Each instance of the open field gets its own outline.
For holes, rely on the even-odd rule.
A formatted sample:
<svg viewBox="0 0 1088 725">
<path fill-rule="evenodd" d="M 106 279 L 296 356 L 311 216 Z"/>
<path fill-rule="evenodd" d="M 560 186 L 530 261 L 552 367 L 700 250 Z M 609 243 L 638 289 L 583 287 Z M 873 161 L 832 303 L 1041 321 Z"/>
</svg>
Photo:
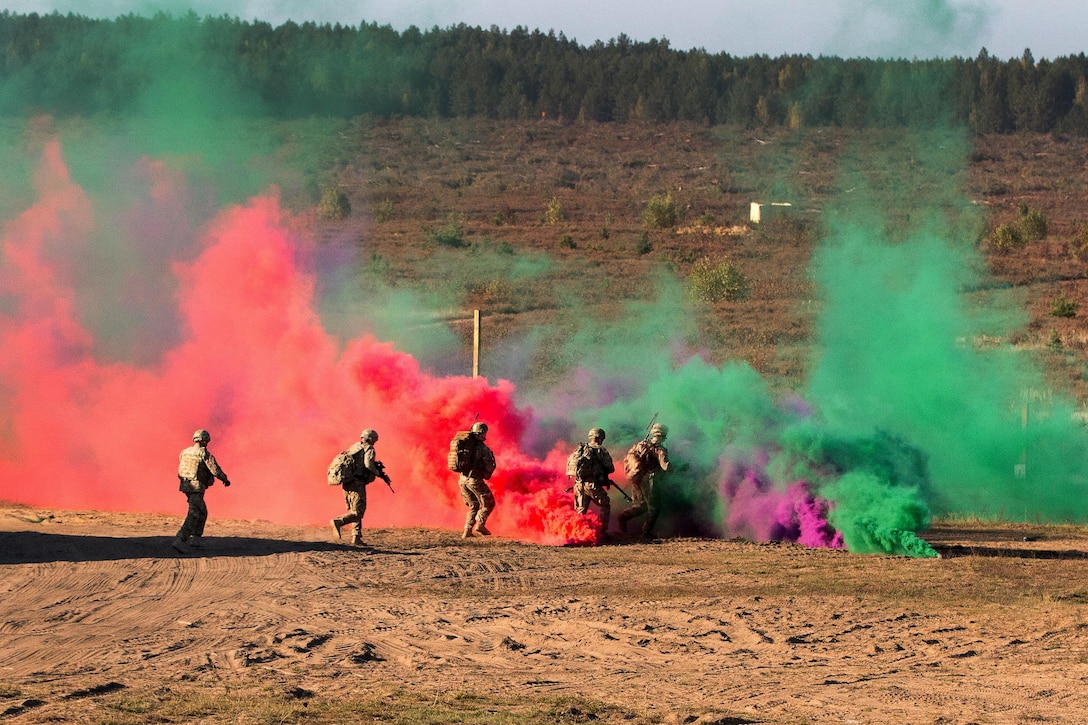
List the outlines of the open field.
<svg viewBox="0 0 1088 725">
<path fill-rule="evenodd" d="M 364 280 L 423 291 L 448 302 L 454 318 L 476 307 L 489 317 L 483 357 L 488 363 L 531 330 L 547 332 L 522 369 L 483 370 L 523 382 L 547 384 L 570 362 L 556 351 L 586 315 L 622 326 L 624 305 L 653 298 L 661 268 L 685 283 L 699 260 L 731 260 L 750 282 L 748 299 L 696 304 L 690 343 L 713 361 L 746 360 L 778 390 L 798 390 L 805 382 L 821 298 L 811 272 L 812 258 L 834 208 L 863 207 L 876 228 L 873 241 L 895 241 L 916 230 L 927 213 L 938 214 L 937 232 L 953 247 L 977 248 L 982 265 L 980 289 L 964 290 L 965 304 L 988 306 L 987 294 L 1013 294 L 1028 318 L 1003 341 L 1039 358 L 1053 386 L 1086 404 L 1088 340 L 1079 321 L 1088 307 L 1087 263 L 1073 253 L 1080 222 L 1088 222 L 1088 153 L 1081 139 L 1048 135 L 964 137 L 958 133 L 834 129 L 768 130 L 683 124 L 574 124 L 404 119 L 353 123 L 331 141 L 324 157 L 335 171 L 325 182 L 345 194 L 353 211 L 347 219 L 317 221 L 318 238 L 356 240 L 363 250 Z M 1047 238 L 1003 251 L 986 242 L 991 230 L 1015 220 L 1022 206 L 1039 212 L 1048 222 Z M 797 211 L 791 223 L 759 227 L 748 222 L 750 201 L 790 200 Z M 682 213 L 676 228 L 647 226 L 641 215 L 649 199 L 669 193 Z M 1080 308 L 1082 316 L 1056 317 L 1050 311 L 1061 294 Z"/>
<path fill-rule="evenodd" d="M 943 558 L 908 559 L 731 540 L 680 539 L 585 548 L 542 547 L 499 538 L 462 542 L 453 532 L 422 529 L 367 529 L 367 547 L 357 550 L 335 543 L 326 529 L 211 519 L 203 554 L 178 557 L 168 547 L 179 520 L 170 516 L 30 509 L 9 505 L 0 509 L 0 716 L 7 722 L 184 723 L 482 722 L 487 723 L 1081 723 L 1088 708 L 1088 619 L 1088 530 L 1072 527 L 945 522 L 924 533 Z"/>
<path fill-rule="evenodd" d="M 0 719 L 15 722 L 267 722 L 964 723 L 1083 722 L 1088 711 L 1085 604 L 1088 600 L 1088 532 L 1083 527 L 946 521 L 921 534 L 943 558 L 910 559 L 733 540 L 680 538 L 585 548 L 544 547 L 502 538 L 462 542 L 452 530 L 372 528 L 361 551 L 336 544 L 325 528 L 212 518 L 203 554 L 180 558 L 167 547 L 180 519 L 167 515 L 34 509 L 9 505 L 0 510 Z M 434 328 L 481 308 L 487 317 L 483 375 L 511 377 L 528 394 L 551 391 L 577 361 L 564 344 L 588 317 L 622 330 L 626 305 L 651 302 L 662 289 L 661 271 L 683 285 L 701 259 L 731 259 L 752 283 L 748 298 L 694 304 L 675 322 L 694 325 L 684 342 L 714 362 L 746 360 L 780 393 L 804 388 L 822 299 L 810 268 L 832 209 L 866 185 L 885 238 L 895 242 L 927 208 L 946 218 L 950 243 L 979 251 L 984 281 L 958 294 L 984 308 L 991 295 L 1010 294 L 1023 302 L 1024 324 L 999 340 L 975 341 L 1037 357 L 1050 385 L 1086 407 L 1088 341 L 1079 318 L 1050 314 L 1059 295 L 1088 310 L 1088 275 L 1074 250 L 1080 221 L 1088 219 L 1088 150 L 1080 139 L 1028 136 L 963 139 L 835 129 L 769 132 L 684 125 L 576 125 L 404 119 L 345 124 L 328 137 L 322 184 L 343 193 L 353 211 L 342 218 L 320 218 L 301 184 L 284 184 L 282 197 L 327 249 L 346 242 L 362 251 L 355 301 L 388 290 L 428 296 L 418 308 Z M 1050 222 L 1047 238 L 1000 251 L 984 241 L 988 231 L 1015 218 L 1022 205 L 1041 211 Z M 790 223 L 760 228 L 746 222 L 749 201 L 788 197 L 799 210 Z M 647 199 L 667 192 L 683 214 L 676 228 L 649 227 L 640 216 Z M 335 323 L 334 300 L 325 299 L 322 319 Z"/>
</svg>

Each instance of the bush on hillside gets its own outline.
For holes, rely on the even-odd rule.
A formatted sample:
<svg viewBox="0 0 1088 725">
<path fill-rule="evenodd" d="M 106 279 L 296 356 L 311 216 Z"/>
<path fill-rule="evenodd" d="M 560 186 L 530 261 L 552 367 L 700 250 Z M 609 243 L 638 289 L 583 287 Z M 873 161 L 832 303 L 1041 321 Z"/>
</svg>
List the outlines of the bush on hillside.
<svg viewBox="0 0 1088 725">
<path fill-rule="evenodd" d="M 650 198 L 643 210 L 642 219 L 645 225 L 651 228 L 667 229 L 676 227 L 680 220 L 681 214 L 679 206 L 672 196 L 670 191 L 662 195 L 655 195 Z"/>
<path fill-rule="evenodd" d="M 431 234 L 433 241 L 443 246 L 454 247 L 461 247 L 466 245 L 467 243 L 464 237 L 464 214 L 452 213 L 447 218 L 446 224 L 437 229 L 432 230 Z"/>
<path fill-rule="evenodd" d="M 342 220 L 351 215 L 351 206 L 346 194 L 335 187 L 330 186 L 323 189 L 317 208 L 317 212 L 320 218 L 328 220 Z"/>
<path fill-rule="evenodd" d="M 705 256 L 694 264 L 689 277 L 689 293 L 694 300 L 705 302 L 733 301 L 747 299 L 749 292 L 749 281 L 729 259 L 722 259 L 716 262 Z"/>
<path fill-rule="evenodd" d="M 1022 247 L 1026 242 L 1022 233 L 1018 226 L 1010 223 L 1006 223 L 1000 225 L 992 231 L 988 239 L 990 247 L 999 252 L 1004 253 Z"/>
<path fill-rule="evenodd" d="M 1068 299 L 1063 292 L 1051 302 L 1049 315 L 1064 318 L 1072 318 L 1076 317 L 1079 306 L 1076 301 Z"/>
</svg>

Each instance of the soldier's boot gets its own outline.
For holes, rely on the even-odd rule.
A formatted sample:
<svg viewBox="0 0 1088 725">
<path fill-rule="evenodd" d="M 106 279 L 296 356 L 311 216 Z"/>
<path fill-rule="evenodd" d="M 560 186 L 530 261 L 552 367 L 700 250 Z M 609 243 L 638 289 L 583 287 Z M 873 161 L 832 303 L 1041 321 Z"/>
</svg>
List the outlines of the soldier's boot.
<svg viewBox="0 0 1088 725">
<path fill-rule="evenodd" d="M 180 537 L 176 537 L 171 544 L 172 548 L 178 552 L 183 554 L 188 553 L 188 550 L 184 543 Z"/>
<path fill-rule="evenodd" d="M 338 518 L 333 518 L 330 522 L 336 536 L 337 540 L 342 540 L 341 531 L 341 524 Z"/>
<path fill-rule="evenodd" d="M 189 539 L 188 544 L 193 548 L 201 548 L 201 537 L 197 535 L 194 535 Z"/>
<path fill-rule="evenodd" d="M 471 525 L 465 527 L 461 537 L 464 539 L 468 539 L 473 537 L 473 529 Z"/>
<path fill-rule="evenodd" d="M 360 534 L 357 533 L 352 536 L 351 545 L 356 546 L 362 546 L 364 543 Z"/>
<path fill-rule="evenodd" d="M 628 521 L 630 517 L 626 515 L 628 513 L 625 511 L 617 516 L 617 523 L 620 533 L 626 534 L 628 530 L 627 527 Z"/>
<path fill-rule="evenodd" d="M 475 528 L 475 532 L 483 536 L 490 536 L 491 532 L 486 528 L 484 522 L 479 522 Z"/>
</svg>

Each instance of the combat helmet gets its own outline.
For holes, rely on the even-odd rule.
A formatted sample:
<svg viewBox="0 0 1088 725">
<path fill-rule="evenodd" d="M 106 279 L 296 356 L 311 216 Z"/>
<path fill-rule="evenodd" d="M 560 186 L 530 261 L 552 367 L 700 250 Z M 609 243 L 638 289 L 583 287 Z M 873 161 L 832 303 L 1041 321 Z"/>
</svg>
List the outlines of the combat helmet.
<svg viewBox="0 0 1088 725">
<path fill-rule="evenodd" d="M 471 427 L 470 432 L 476 434 L 483 436 L 488 432 L 488 424 L 481 422 L 475 422 Z"/>
<path fill-rule="evenodd" d="M 367 428 L 362 431 L 360 435 L 360 440 L 365 442 L 374 443 L 378 442 L 378 433 L 373 429 Z"/>
<path fill-rule="evenodd" d="M 593 428 L 588 431 L 588 440 L 601 441 L 605 440 L 606 436 L 604 429 L 596 427 Z"/>
<path fill-rule="evenodd" d="M 667 438 L 668 430 L 667 426 L 655 422 L 650 429 L 650 438 L 664 439 Z"/>
<path fill-rule="evenodd" d="M 208 431 L 204 429 L 198 429 L 193 433 L 192 440 L 195 442 L 210 442 L 210 435 Z"/>
</svg>

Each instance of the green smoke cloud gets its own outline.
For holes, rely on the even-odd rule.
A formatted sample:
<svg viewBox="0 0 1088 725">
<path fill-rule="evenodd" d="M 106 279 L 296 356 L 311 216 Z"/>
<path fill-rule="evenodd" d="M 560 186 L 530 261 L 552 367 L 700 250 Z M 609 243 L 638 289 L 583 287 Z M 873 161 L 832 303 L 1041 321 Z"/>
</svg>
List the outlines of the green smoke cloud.
<svg viewBox="0 0 1088 725">
<path fill-rule="evenodd" d="M 1026 427 L 1023 418 L 1025 397 L 1048 389 L 1029 353 L 1012 349 L 1007 337 L 1026 321 L 1019 299 L 1010 293 L 967 297 L 966 291 L 984 286 L 986 276 L 970 230 L 977 227 L 955 176 L 931 172 L 966 162 L 966 140 L 954 134 L 912 139 L 902 152 L 914 154 L 918 165 L 928 169 L 924 195 L 909 188 L 883 199 L 870 189 L 834 208 L 827 238 L 813 265 L 824 296 L 818 335 L 818 353 L 806 395 L 834 429 L 855 432 L 892 430 L 926 451 L 931 482 L 928 501 L 938 512 L 1070 519 L 1084 515 L 1074 490 L 1084 482 L 1085 435 L 1072 416 L 1072 404 L 1052 395 L 1047 406 L 1031 406 Z M 996 345 L 979 345 L 985 340 L 1007 341 Z M 1027 469 L 1019 468 L 1027 455 Z"/>
</svg>

